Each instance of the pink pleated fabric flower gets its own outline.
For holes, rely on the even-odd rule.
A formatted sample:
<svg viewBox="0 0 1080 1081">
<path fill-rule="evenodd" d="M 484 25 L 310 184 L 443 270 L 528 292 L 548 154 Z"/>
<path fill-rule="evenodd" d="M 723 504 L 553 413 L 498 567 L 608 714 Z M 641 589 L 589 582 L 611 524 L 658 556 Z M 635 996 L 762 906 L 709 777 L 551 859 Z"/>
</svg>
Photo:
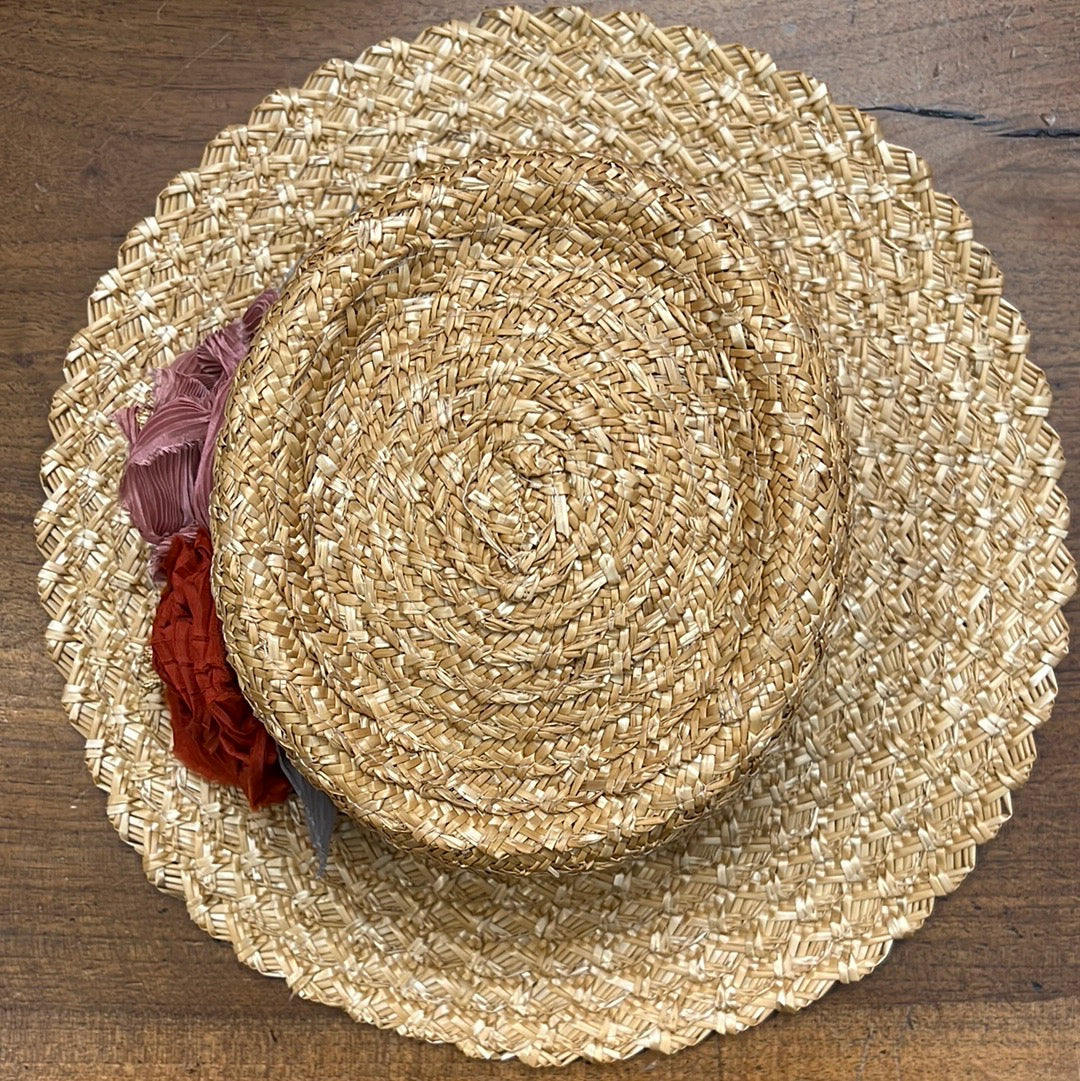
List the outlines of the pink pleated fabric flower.
<svg viewBox="0 0 1080 1081">
<path fill-rule="evenodd" d="M 130 443 L 129 459 L 120 485 L 120 498 L 140 534 L 155 547 L 151 570 L 160 579 L 160 566 L 175 535 L 193 538 L 199 528 L 209 530 L 209 506 L 212 483 L 214 442 L 223 422 L 226 403 L 235 370 L 246 353 L 261 320 L 278 295 L 272 288 L 258 296 L 241 318 L 212 333 L 191 350 L 154 374 L 153 404 L 147 417 L 139 406 L 118 411 L 113 418 Z"/>
</svg>

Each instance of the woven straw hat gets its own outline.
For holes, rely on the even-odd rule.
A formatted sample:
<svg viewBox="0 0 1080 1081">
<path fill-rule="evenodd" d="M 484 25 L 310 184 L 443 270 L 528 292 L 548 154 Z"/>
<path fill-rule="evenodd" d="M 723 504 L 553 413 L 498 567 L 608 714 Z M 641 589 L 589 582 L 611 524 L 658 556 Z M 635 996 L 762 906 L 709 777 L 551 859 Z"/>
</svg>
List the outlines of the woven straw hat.
<svg viewBox="0 0 1080 1081">
<path fill-rule="evenodd" d="M 934 191 L 924 162 L 879 138 L 875 122 L 755 52 L 638 15 L 505 9 L 323 65 L 302 88 L 276 94 L 209 145 L 200 168 L 171 182 L 90 298 L 90 325 L 73 339 L 42 474 L 49 495 L 37 521 L 50 646 L 68 681 L 66 701 L 119 834 L 140 850 L 151 881 L 185 897 L 193 919 L 250 965 L 362 1020 L 479 1054 L 549 1064 L 679 1049 L 714 1031 L 732 1032 L 868 973 L 973 867 L 976 845 L 997 832 L 1034 761 L 1033 729 L 1049 716 L 1067 635 L 1060 609 L 1075 585 L 1047 383 L 1026 357 L 1027 331 L 959 206 Z M 247 700 L 299 771 L 344 811 L 322 877 L 295 801 L 253 811 L 237 790 L 199 779 L 173 757 L 165 703 L 145 649 L 156 599 L 146 549 L 117 500 L 126 451 L 110 415 L 148 399 L 151 373 L 284 281 L 236 375 L 214 464 L 214 590 L 230 657 Z"/>
</svg>

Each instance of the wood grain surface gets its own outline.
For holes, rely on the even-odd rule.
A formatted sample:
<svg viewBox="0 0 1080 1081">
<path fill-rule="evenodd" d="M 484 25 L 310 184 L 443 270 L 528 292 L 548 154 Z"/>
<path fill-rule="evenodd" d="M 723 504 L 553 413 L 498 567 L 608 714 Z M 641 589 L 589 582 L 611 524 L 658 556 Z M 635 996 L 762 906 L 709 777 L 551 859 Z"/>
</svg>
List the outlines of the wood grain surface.
<svg viewBox="0 0 1080 1081">
<path fill-rule="evenodd" d="M 0 1077 L 54 1079 L 142 1078 L 441 1079 L 536 1077 L 518 1063 L 487 1063 L 351 1022 L 341 1013 L 292 998 L 284 985 L 248 970 L 191 924 L 180 901 L 155 892 L 144 879 L 136 854 L 116 839 L 82 761 L 82 745 L 60 706 L 62 682 L 43 650 L 31 519 L 41 500 L 36 465 L 49 440 L 47 414 L 68 339 L 84 322 L 86 297 L 130 226 L 153 209 L 155 195 L 176 172 L 198 163 L 203 145 L 219 128 L 240 121 L 271 88 L 299 82 L 328 55 L 353 55 L 387 35 L 411 36 L 432 22 L 476 13 L 460 0 L 333 0 L 247 5 L 150 0 L 136 3 L 0 3 L 0 189 L 0 461 L 0 584 Z M 933 166 L 937 186 L 957 197 L 1005 271 L 1007 295 L 1030 321 L 1033 359 L 1045 369 L 1056 394 L 1053 416 L 1073 464 L 1063 482 L 1074 505 L 1080 504 L 1080 9 L 1075 0 L 1031 4 L 975 0 L 802 0 L 790 3 L 654 0 L 643 7 L 660 22 L 687 22 L 770 52 L 782 67 L 801 68 L 825 80 L 838 100 L 878 110 L 889 139 L 916 148 Z M 1073 1079 L 1080 1075 L 1080 908 L 1077 878 L 1080 775 L 1080 676 L 1070 658 L 1059 669 L 1061 689 L 1054 719 L 1038 736 L 1040 761 L 1000 836 L 981 850 L 978 868 L 913 939 L 898 944 L 879 972 L 797 1014 L 778 1016 L 737 1037 L 714 1037 L 671 1058 L 647 1053 L 614 1067 L 570 1066 L 563 1078 L 829 1079 Z"/>
</svg>

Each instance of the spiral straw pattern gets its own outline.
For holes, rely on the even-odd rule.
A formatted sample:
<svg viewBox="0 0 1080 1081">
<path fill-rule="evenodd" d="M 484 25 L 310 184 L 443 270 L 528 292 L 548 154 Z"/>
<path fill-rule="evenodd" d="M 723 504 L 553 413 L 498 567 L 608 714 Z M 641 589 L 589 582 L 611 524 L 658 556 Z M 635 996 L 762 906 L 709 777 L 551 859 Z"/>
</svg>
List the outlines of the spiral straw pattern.
<svg viewBox="0 0 1080 1081">
<path fill-rule="evenodd" d="M 843 496 L 847 465 L 836 419 L 835 376 L 775 270 L 727 223 L 658 172 L 591 158 L 536 154 L 480 160 L 407 183 L 328 237 L 294 277 L 239 372 L 216 469 L 215 528 L 218 601 L 233 613 L 227 639 L 246 694 L 306 774 L 358 818 L 460 863 L 522 873 L 546 867 L 578 869 L 638 852 L 701 813 L 769 741 L 817 655 L 820 631 L 835 602 L 838 556 L 848 531 Z"/>
</svg>

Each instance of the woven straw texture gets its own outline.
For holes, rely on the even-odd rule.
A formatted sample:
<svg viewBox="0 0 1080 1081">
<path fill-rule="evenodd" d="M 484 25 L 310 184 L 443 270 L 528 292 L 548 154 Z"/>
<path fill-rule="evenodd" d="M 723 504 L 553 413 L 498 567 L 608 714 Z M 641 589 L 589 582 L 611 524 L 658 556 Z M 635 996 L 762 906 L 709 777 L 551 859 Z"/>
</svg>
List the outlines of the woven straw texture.
<svg viewBox="0 0 1080 1081">
<path fill-rule="evenodd" d="M 636 854 L 711 807 L 767 743 L 816 660 L 848 528 L 842 483 L 847 473 L 831 372 L 777 274 L 726 223 L 651 170 L 551 154 L 482 160 L 406 184 L 330 236 L 294 276 L 239 373 L 217 466 L 214 511 L 218 601 L 231 614 L 226 638 L 246 694 L 293 759 L 352 814 L 395 839 L 488 870 L 582 869 Z"/>
<path fill-rule="evenodd" d="M 873 119 L 831 102 L 825 88 L 800 73 L 778 73 L 768 58 L 688 28 L 657 28 L 645 16 L 503 10 L 372 48 L 354 63 L 328 62 L 300 88 L 276 94 L 209 145 L 199 170 L 179 176 L 160 196 L 155 216 L 137 225 L 90 299 L 90 325 L 74 338 L 50 418 L 57 441 L 42 462 L 47 500 L 37 520 L 49 645 L 67 680 L 65 700 L 118 833 L 140 851 L 150 880 L 184 897 L 193 919 L 259 971 L 284 977 L 298 994 L 343 1007 L 357 1018 L 484 1056 L 516 1056 L 533 1064 L 619 1059 L 647 1046 L 671 1052 L 716 1031 L 732 1032 L 868 973 L 973 868 L 976 846 L 997 832 L 1035 759 L 1033 729 L 1049 716 L 1067 635 L 1060 608 L 1074 588 L 1074 569 L 1063 544 L 1068 512 L 1056 482 L 1063 465 L 1043 376 L 1027 359 L 1027 329 L 1001 295 L 1001 276 L 954 201 L 935 193 L 923 161 L 881 140 Z M 778 274 L 822 342 L 804 352 L 833 362 L 851 471 L 846 566 L 825 649 L 767 747 L 755 748 L 749 719 L 739 745 L 759 758 L 721 805 L 648 854 L 578 874 L 498 877 L 393 848 L 374 831 L 347 820 L 337 831 L 327 875 L 320 879 L 295 805 L 251 812 L 240 794 L 191 777 L 171 756 L 169 725 L 145 647 L 156 597 L 147 576 L 148 553 L 116 501 L 125 447 L 108 416 L 149 396 L 149 373 L 229 318 L 346 219 L 411 176 L 482 156 L 537 148 L 572 155 L 597 153 L 630 168 L 650 162 L 715 209 Z M 485 478 L 488 494 L 547 468 L 514 432 Z M 554 501 L 557 490 L 522 497 L 515 528 L 544 516 L 528 498 Z M 469 528 L 492 530 L 503 519 L 481 503 Z M 355 470 L 369 446 L 331 448 Z M 406 287 L 386 325 L 409 323 Z M 309 522 L 331 512 L 313 483 Z M 355 370 L 339 386 L 359 393 L 373 381 Z M 351 550 L 360 551 L 359 525 L 339 526 Z M 687 374 L 684 404 L 704 394 Z M 341 566 L 328 551 L 316 559 L 328 571 Z M 657 776 L 671 767 L 655 743 Z"/>
</svg>

